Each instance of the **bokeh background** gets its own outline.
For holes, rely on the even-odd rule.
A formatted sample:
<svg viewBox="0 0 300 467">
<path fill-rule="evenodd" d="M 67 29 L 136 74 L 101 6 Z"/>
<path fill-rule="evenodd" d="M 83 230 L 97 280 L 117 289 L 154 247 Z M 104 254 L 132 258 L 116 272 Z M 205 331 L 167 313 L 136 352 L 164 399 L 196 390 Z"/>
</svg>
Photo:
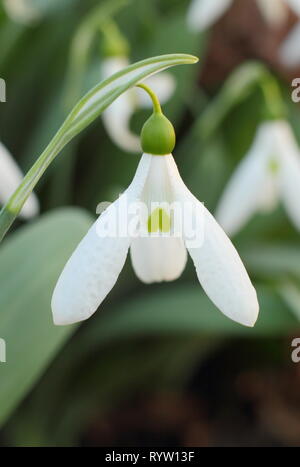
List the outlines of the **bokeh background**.
<svg viewBox="0 0 300 467">
<path fill-rule="evenodd" d="M 48 170 L 36 189 L 41 205 L 41 217 L 26 225 L 18 221 L 0 248 L 0 336 L 7 341 L 7 364 L 0 363 L 0 445 L 5 446 L 289 446 L 300 444 L 300 364 L 291 362 L 292 339 L 300 336 L 300 238 L 281 206 L 270 214 L 257 214 L 233 240 L 257 288 L 261 311 L 257 325 L 252 329 L 245 328 L 227 319 L 213 306 L 200 287 L 190 260 L 182 277 L 174 283 L 146 286 L 138 281 L 128 260 L 118 282 L 97 313 L 83 325 L 58 328 L 52 324 L 50 303 L 53 287 L 65 262 L 94 219 L 97 204 L 102 201 L 113 201 L 131 181 L 140 155 L 123 152 L 109 139 L 100 118 L 66 148 Z M 288 19 L 276 28 L 267 24 L 253 0 L 237 0 L 226 14 L 210 29 L 201 33 L 191 32 L 187 26 L 186 17 L 189 0 L 129 0 L 116 9 L 114 19 L 129 42 L 131 62 L 166 53 L 191 53 L 200 57 L 199 65 L 170 69 L 177 82 L 176 92 L 163 109 L 174 124 L 178 139 L 174 155 L 183 178 L 190 189 L 213 212 L 230 175 L 249 147 L 263 114 L 262 96 L 254 84 L 241 98 L 231 97 L 230 85 L 226 99 L 220 98 L 229 77 L 249 61 L 258 61 L 271 71 L 280 87 L 296 137 L 300 137 L 299 106 L 291 101 L 291 80 L 300 75 L 300 69 L 285 69 L 278 60 L 278 47 L 297 19 L 291 11 Z M 74 71 L 71 59 L 75 35 L 93 8 L 104 2 L 93 0 L 31 0 L 38 14 L 34 21 L 12 15 L 2 1 L 0 13 L 0 76 L 7 82 L 7 102 L 0 104 L 0 138 L 10 150 L 24 171 L 28 170 L 51 138 L 71 108 L 68 98 L 71 85 L 78 91 L 75 101 L 99 81 L 102 60 L 101 31 L 96 35 L 87 55 Z M 131 121 L 132 128 L 138 133 L 149 112 L 137 110 Z M 211 128 L 209 136 L 202 129 Z"/>
</svg>

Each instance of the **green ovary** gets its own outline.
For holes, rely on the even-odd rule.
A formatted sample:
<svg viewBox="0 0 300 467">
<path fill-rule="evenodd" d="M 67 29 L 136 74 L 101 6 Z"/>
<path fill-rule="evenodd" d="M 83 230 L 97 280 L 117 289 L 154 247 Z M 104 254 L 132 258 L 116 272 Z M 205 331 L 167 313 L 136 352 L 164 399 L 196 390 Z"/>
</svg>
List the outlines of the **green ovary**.
<svg viewBox="0 0 300 467">
<path fill-rule="evenodd" d="M 156 208 L 149 217 L 148 220 L 148 232 L 151 233 L 155 233 L 160 230 L 161 232 L 165 233 L 170 232 L 171 225 L 171 221 L 170 217 L 166 211 L 164 209 L 160 208 Z"/>
</svg>

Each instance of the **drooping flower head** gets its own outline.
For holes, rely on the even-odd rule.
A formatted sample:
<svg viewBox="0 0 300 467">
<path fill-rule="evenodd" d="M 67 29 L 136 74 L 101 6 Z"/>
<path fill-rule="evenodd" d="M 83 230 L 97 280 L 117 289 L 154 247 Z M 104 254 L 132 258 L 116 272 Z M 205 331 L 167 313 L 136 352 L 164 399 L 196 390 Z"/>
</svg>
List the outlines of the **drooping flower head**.
<svg viewBox="0 0 300 467">
<path fill-rule="evenodd" d="M 106 130 L 113 142 L 123 150 L 127 152 L 141 152 L 140 140 L 138 135 L 134 134 L 130 127 L 130 120 L 136 110 L 140 108 L 148 108 L 152 105 L 140 90 L 133 88 L 119 96 L 103 113 L 102 117 Z M 126 40 L 120 33 L 115 24 L 111 22 L 107 22 L 102 28 L 105 39 L 103 49 L 104 58 L 101 64 L 101 75 L 102 79 L 106 79 L 126 67 L 130 65 L 129 56 L 129 45 Z M 167 102 L 174 92 L 176 86 L 175 81 L 171 73 L 164 72 L 147 79 L 146 81 L 156 92 L 161 102 L 163 103 Z"/>
<path fill-rule="evenodd" d="M 198 278 L 207 295 L 222 312 L 232 319 L 247 326 L 253 326 L 258 316 L 258 304 L 256 294 L 240 258 L 232 243 L 207 209 L 192 194 L 185 185 L 179 174 L 177 166 L 171 153 L 175 145 L 175 134 L 173 126 L 162 113 L 158 99 L 145 84 L 139 85 L 150 94 L 154 107 L 153 113 L 142 129 L 141 138 L 141 145 L 144 152 L 132 182 L 125 192 L 103 212 L 80 243 L 67 263 L 56 285 L 52 299 L 52 311 L 55 324 L 65 325 L 87 319 L 95 312 L 115 284 L 124 265 L 129 249 L 134 270 L 142 282 L 149 283 L 175 280 L 180 276 L 186 264 L 188 252 L 193 260 Z"/>
<path fill-rule="evenodd" d="M 240 163 L 225 189 L 216 212 L 216 218 L 227 233 L 232 235 L 239 231 L 257 211 L 272 211 L 281 200 L 295 228 L 300 229 L 300 151 L 292 131 L 287 121 L 283 120 L 270 120 L 261 124 L 258 129 L 253 143 L 249 151 Z"/>
</svg>

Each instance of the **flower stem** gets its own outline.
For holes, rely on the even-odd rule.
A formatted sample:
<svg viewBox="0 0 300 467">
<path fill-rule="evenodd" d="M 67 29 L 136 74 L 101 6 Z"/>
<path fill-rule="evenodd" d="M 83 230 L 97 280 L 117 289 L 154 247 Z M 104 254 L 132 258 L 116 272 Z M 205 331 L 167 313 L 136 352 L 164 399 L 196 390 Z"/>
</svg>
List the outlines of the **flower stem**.
<svg viewBox="0 0 300 467">
<path fill-rule="evenodd" d="M 260 87 L 265 101 L 267 115 L 266 116 L 268 119 L 275 120 L 284 118 L 286 115 L 286 111 L 279 86 L 276 80 L 271 73 L 267 72 L 263 78 L 260 83 Z"/>
<path fill-rule="evenodd" d="M 154 92 L 150 87 L 143 83 L 140 83 L 136 85 L 136 86 L 141 88 L 147 92 L 151 99 L 153 104 L 153 109 L 154 113 L 158 114 L 162 114 L 161 106 L 159 100 L 157 96 Z"/>
</svg>

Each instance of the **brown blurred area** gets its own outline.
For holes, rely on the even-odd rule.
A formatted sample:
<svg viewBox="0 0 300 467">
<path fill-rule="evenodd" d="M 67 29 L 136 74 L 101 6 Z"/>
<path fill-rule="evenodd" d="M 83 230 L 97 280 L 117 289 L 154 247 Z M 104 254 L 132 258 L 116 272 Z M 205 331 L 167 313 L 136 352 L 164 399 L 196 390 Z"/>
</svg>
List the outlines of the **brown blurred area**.
<svg viewBox="0 0 300 467">
<path fill-rule="evenodd" d="M 300 364 L 292 363 L 289 354 L 289 341 L 285 340 L 282 347 L 282 363 L 274 363 L 271 350 L 270 361 L 262 361 L 260 367 L 256 369 L 261 349 L 253 342 L 244 342 L 238 341 L 218 351 L 196 369 L 186 389 L 180 391 L 167 391 L 155 394 L 145 392 L 110 411 L 103 415 L 101 409 L 92 418 L 82 441 L 83 446 L 117 446 L 222 447 L 291 447 L 300 445 Z M 279 347 L 278 341 L 275 345 L 269 343 L 272 350 Z"/>
<path fill-rule="evenodd" d="M 283 67 L 278 58 L 278 50 L 281 43 L 293 26 L 297 21 L 296 15 L 289 10 L 288 17 L 288 21 L 280 27 L 274 28 L 267 24 L 262 16 L 255 0 L 236 0 L 231 8 L 218 22 L 212 29 L 211 35 L 204 67 L 200 81 L 202 86 L 208 89 L 218 85 L 239 65 L 247 60 L 257 60 L 265 62 L 276 73 L 289 82 L 294 78 L 300 76 L 300 68 L 291 70 Z"/>
</svg>

